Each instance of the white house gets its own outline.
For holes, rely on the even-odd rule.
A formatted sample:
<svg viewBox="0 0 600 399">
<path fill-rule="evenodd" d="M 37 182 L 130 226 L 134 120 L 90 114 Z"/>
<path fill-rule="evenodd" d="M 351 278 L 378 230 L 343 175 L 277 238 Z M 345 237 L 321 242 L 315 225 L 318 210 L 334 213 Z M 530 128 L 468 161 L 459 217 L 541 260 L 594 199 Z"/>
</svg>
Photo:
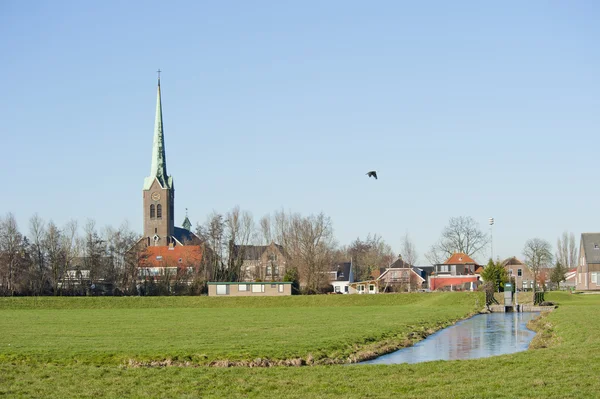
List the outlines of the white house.
<svg viewBox="0 0 600 399">
<path fill-rule="evenodd" d="M 343 262 L 335 265 L 333 269 L 330 273 L 330 282 L 333 287 L 334 292 L 336 293 L 349 294 L 349 284 L 354 282 L 352 267 L 352 262 Z"/>
</svg>

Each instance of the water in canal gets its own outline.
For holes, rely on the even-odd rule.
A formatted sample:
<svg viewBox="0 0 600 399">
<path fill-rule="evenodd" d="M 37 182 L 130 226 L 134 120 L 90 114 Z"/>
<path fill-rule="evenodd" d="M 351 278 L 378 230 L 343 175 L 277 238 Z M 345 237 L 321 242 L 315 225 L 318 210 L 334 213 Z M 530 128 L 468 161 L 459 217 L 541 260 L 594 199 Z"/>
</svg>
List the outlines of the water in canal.
<svg viewBox="0 0 600 399">
<path fill-rule="evenodd" d="M 529 312 L 525 313 L 500 313 L 480 314 L 437 332 L 412 346 L 384 355 L 372 360 L 362 362 L 359 364 L 384 364 L 415 363 L 438 360 L 447 360 L 470 359 L 486 357 L 512 353 L 526 350 L 536 333 L 526 328 L 527 322 L 537 317 L 540 312 Z"/>
</svg>

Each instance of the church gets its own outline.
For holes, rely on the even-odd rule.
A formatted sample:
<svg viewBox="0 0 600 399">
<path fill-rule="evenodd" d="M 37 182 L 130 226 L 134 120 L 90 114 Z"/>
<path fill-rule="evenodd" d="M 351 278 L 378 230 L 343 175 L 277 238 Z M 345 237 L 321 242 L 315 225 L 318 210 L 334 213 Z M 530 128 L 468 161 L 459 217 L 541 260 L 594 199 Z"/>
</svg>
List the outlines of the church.
<svg viewBox="0 0 600 399">
<path fill-rule="evenodd" d="M 175 192 L 173 178 L 168 175 L 163 124 L 160 78 L 159 73 L 158 81 L 156 110 L 150 175 L 144 179 L 143 190 L 143 234 L 136 246 L 139 252 L 144 254 L 143 258 L 139 263 L 141 275 L 161 275 L 168 271 L 176 271 L 181 268 L 198 267 L 202 257 L 202 250 L 200 238 L 191 231 L 191 222 L 186 215 L 181 227 L 176 227 L 174 223 L 175 209 Z"/>
</svg>

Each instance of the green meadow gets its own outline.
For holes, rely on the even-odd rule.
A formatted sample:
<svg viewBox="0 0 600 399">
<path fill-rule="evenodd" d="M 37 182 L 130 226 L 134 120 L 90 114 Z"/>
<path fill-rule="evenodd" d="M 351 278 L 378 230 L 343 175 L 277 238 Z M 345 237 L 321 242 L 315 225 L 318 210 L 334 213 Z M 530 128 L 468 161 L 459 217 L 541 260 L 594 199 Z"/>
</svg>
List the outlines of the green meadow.
<svg viewBox="0 0 600 399">
<path fill-rule="evenodd" d="M 597 397 L 600 387 L 600 295 L 551 294 L 546 297 L 560 304 L 558 308 L 535 324 L 539 332 L 530 350 L 515 354 L 475 360 L 424 363 L 408 365 L 324 365 L 328 360 L 345 361 L 354 354 L 378 350 L 387 346 L 402 345 L 470 314 L 482 301 L 480 294 L 450 293 L 350 296 L 339 295 L 275 298 L 84 298 L 7 298 L 0 300 L 0 396 L 61 398 L 70 397 L 276 397 L 284 398 L 333 397 L 496 398 L 562 398 Z M 301 358 L 311 365 L 296 367 L 210 367 L 206 365 L 221 361 L 248 361 L 257 358 L 273 360 Z M 170 367 L 137 367 L 169 359 Z"/>
</svg>

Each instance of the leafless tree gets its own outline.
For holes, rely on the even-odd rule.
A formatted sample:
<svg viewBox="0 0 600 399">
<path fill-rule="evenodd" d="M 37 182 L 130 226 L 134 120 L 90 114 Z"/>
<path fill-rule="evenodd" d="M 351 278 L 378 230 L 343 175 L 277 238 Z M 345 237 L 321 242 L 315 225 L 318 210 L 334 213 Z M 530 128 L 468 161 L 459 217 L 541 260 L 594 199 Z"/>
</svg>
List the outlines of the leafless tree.
<svg viewBox="0 0 600 399">
<path fill-rule="evenodd" d="M 135 288 L 137 257 L 134 251 L 131 250 L 141 237 L 131 230 L 127 222 L 123 222 L 117 230 L 111 227 L 106 228 L 105 234 L 107 247 L 107 254 L 111 261 L 110 277 L 115 284 L 115 289 L 124 293 L 135 293 Z"/>
<path fill-rule="evenodd" d="M 50 274 L 50 282 L 52 286 L 53 295 L 58 295 L 58 289 L 59 283 L 65 272 L 66 258 L 63 243 L 62 233 L 54 223 L 51 220 L 48 225 L 44 239 L 44 246 Z"/>
<path fill-rule="evenodd" d="M 8 213 L 5 218 L 0 218 L 0 290 L 7 294 L 12 296 L 16 291 L 16 281 L 23 269 L 25 265 L 23 261 L 26 252 L 26 241 L 19 231 L 16 219 L 12 213 Z"/>
<path fill-rule="evenodd" d="M 542 268 L 548 268 L 552 263 L 552 251 L 551 244 L 546 240 L 538 238 L 534 238 L 527 241 L 523 250 L 524 259 L 527 265 L 533 273 L 534 281 L 534 291 L 535 293 L 538 280 L 538 276 Z"/>
<path fill-rule="evenodd" d="M 410 267 L 415 266 L 418 260 L 418 255 L 414 244 L 410 237 L 408 231 L 403 238 L 401 242 L 401 254 L 403 261 L 409 265 Z M 410 291 L 416 288 L 416 282 L 414 276 L 409 271 L 409 279 L 408 290 Z"/>
<path fill-rule="evenodd" d="M 260 227 L 260 235 L 261 241 L 263 245 L 267 245 L 271 243 L 273 240 L 273 236 L 271 230 L 271 226 L 272 224 L 270 215 L 266 215 L 261 218 L 259 223 Z"/>
<path fill-rule="evenodd" d="M 577 267 L 578 261 L 578 248 L 576 245 L 575 237 L 574 233 L 568 233 L 566 230 L 557 240 L 557 246 L 556 259 L 564 268 L 569 269 Z"/>
<path fill-rule="evenodd" d="M 442 232 L 440 240 L 431 247 L 429 252 L 424 256 L 433 264 L 439 263 L 453 254 L 458 252 L 467 254 L 468 256 L 472 256 L 478 253 L 485 248 L 486 248 L 490 241 L 489 236 L 482 231 L 476 221 L 471 217 L 454 217 L 450 218 L 449 223 Z"/>
<path fill-rule="evenodd" d="M 46 234 L 45 223 L 41 217 L 36 213 L 30 218 L 29 225 L 31 267 L 30 272 L 28 275 L 28 284 L 31 288 L 32 292 L 38 295 L 42 295 L 47 271 L 45 247 L 45 238 Z"/>
<path fill-rule="evenodd" d="M 250 244 L 251 240 L 254 236 L 255 230 L 254 220 L 251 213 L 247 211 L 241 211 L 238 205 L 226 215 L 225 221 L 226 233 L 228 236 L 228 272 L 230 281 L 239 281 L 243 280 L 242 266 L 245 256 L 245 248 Z"/>
<path fill-rule="evenodd" d="M 351 244 L 348 250 L 353 262 L 354 273 L 358 281 L 372 278 L 371 274 L 375 270 L 389 266 L 392 262 L 394 258 L 394 254 L 391 248 L 380 235 L 374 234 L 375 235 L 368 234 L 365 240 L 358 238 Z"/>
</svg>

